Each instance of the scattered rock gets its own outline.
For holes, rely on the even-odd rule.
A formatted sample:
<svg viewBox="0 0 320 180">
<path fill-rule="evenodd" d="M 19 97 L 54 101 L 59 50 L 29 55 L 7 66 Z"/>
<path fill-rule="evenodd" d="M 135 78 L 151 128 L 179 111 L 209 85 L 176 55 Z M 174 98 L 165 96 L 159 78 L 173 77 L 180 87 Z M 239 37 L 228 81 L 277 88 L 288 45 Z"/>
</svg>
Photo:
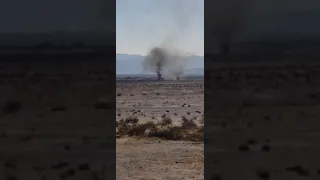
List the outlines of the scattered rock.
<svg viewBox="0 0 320 180">
<path fill-rule="evenodd" d="M 271 149 L 269 145 L 264 145 L 262 146 L 261 147 L 261 151 L 265 152 L 269 152 Z"/>
<path fill-rule="evenodd" d="M 17 165 L 16 165 L 12 162 L 7 161 L 4 165 L 6 168 L 15 169 L 17 169 Z"/>
<path fill-rule="evenodd" d="M 52 169 L 61 169 L 69 166 L 69 163 L 67 162 L 59 162 L 58 164 L 54 165 L 51 166 Z"/>
<path fill-rule="evenodd" d="M 246 144 L 249 145 L 256 145 L 257 143 L 257 141 L 253 139 L 249 139 L 251 140 L 248 140 Z"/>
<path fill-rule="evenodd" d="M 257 173 L 257 177 L 261 178 L 259 179 L 268 180 L 270 177 L 270 173 L 266 171 L 262 171 Z"/>
<path fill-rule="evenodd" d="M 290 172 L 294 172 L 298 174 L 300 176 L 305 176 L 303 177 L 309 176 L 309 171 L 303 168 L 299 165 L 297 165 L 295 166 L 286 168 L 286 171 Z"/>
<path fill-rule="evenodd" d="M 239 151 L 249 151 L 250 149 L 250 147 L 244 144 L 245 145 L 241 145 L 238 147 Z"/>
<path fill-rule="evenodd" d="M 67 152 L 68 151 L 71 149 L 70 145 L 65 145 L 64 148 Z"/>
<path fill-rule="evenodd" d="M 60 175 L 61 179 L 66 179 L 66 178 L 75 176 L 76 172 L 75 170 L 71 168 L 72 169 L 69 169 L 64 172 Z"/>
<path fill-rule="evenodd" d="M 82 163 L 84 164 L 79 164 L 78 169 L 80 171 L 85 171 L 90 170 L 88 163 Z"/>
</svg>

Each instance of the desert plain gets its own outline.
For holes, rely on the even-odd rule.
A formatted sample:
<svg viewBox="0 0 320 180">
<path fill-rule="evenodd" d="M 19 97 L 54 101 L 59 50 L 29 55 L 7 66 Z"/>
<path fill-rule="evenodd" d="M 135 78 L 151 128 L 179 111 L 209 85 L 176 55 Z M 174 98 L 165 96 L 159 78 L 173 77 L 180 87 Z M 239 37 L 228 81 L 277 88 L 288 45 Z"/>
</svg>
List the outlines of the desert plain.
<svg viewBox="0 0 320 180">
<path fill-rule="evenodd" d="M 320 93 L 319 89 L 320 83 L 320 67 L 317 61 L 310 62 L 306 56 L 304 61 L 302 56 L 300 60 L 294 61 L 299 56 L 294 56 L 287 61 L 259 62 L 217 63 L 206 61 L 205 82 L 205 134 L 204 138 L 205 148 L 205 179 L 218 180 L 283 180 L 320 179 L 320 165 L 319 156 L 320 146 L 319 142 L 320 138 L 319 132 L 320 126 Z"/>
<path fill-rule="evenodd" d="M 138 80 L 121 80 L 117 81 L 117 109 L 116 114 L 118 123 L 117 128 L 117 179 L 152 179 L 156 180 L 165 179 L 203 179 L 204 167 L 203 121 L 204 109 L 204 85 L 203 80 L 189 80 L 172 81 Z M 130 124 L 128 128 L 126 124 Z M 156 130 L 153 128 L 160 128 Z"/>
<path fill-rule="evenodd" d="M 107 58 L 106 54 L 75 54 L 69 56 L 64 53 L 58 54 L 32 53 L 30 54 L 17 54 L 1 55 L 0 70 L 0 106 L 1 110 L 0 115 L 0 179 L 7 180 L 60 180 L 69 179 L 94 180 L 115 179 L 115 163 L 115 152 L 114 117 L 108 121 L 109 116 L 114 114 L 115 99 L 114 88 L 110 87 L 107 79 L 114 79 L 107 67 L 111 67 L 107 62 L 98 60 Z M 92 61 L 88 61 L 87 57 L 83 56 L 89 56 Z"/>
<path fill-rule="evenodd" d="M 104 63 L 80 63 L 62 62 L 58 63 L 6 62 L 2 61 L 0 68 L 1 115 L 0 140 L 0 174 L 0 179 L 10 180 L 31 179 L 108 179 L 108 172 L 117 172 L 117 179 L 212 179 L 216 180 L 269 179 L 320 179 L 319 151 L 320 147 L 319 123 L 320 115 L 320 68 L 319 63 L 302 62 L 298 63 L 238 63 L 226 64 L 220 63 L 206 64 L 213 69 L 206 68 L 205 81 L 193 80 L 155 82 L 131 81 L 117 82 L 116 94 L 112 94 L 114 90 L 108 82 L 111 74 Z M 117 126 L 116 132 L 112 123 L 106 119 L 111 115 L 116 116 Z M 117 164 L 107 164 L 108 160 L 113 157 L 115 152 Z M 117 151 L 112 153 L 110 148 L 116 143 Z M 125 121 L 131 126 L 123 126 Z"/>
<path fill-rule="evenodd" d="M 273 62 L 241 62 L 226 63 L 214 62 L 208 64 L 205 73 L 205 88 L 194 90 L 193 85 L 187 87 L 156 83 L 149 85 L 145 83 L 123 84 L 117 84 L 117 92 L 122 93 L 117 95 L 117 120 L 120 121 L 126 117 L 137 117 L 140 122 L 152 121 L 157 122 L 162 122 L 161 114 L 165 114 L 172 119 L 173 124 L 181 122 L 181 117 L 176 117 L 175 113 L 185 116 L 188 120 L 193 118 L 184 113 L 206 110 L 201 115 L 204 120 L 204 129 L 203 140 L 195 141 L 189 138 L 183 139 L 167 140 L 168 136 L 157 136 L 153 139 L 149 138 L 128 138 L 118 137 L 117 142 L 117 177 L 133 179 L 198 179 L 221 180 L 249 180 L 288 179 L 292 180 L 305 179 L 320 179 L 320 165 L 318 159 L 319 146 L 320 94 L 320 67 L 318 62 L 289 61 Z M 202 99 L 205 107 L 201 110 L 196 108 L 197 97 Z M 192 92 L 200 92 L 200 96 L 195 93 L 181 96 L 183 91 Z M 177 105 L 171 103 L 172 107 L 167 108 L 174 99 L 181 101 Z M 151 101 L 164 105 L 160 107 L 154 103 L 151 109 Z M 168 88 L 172 88 L 166 93 L 160 88 Z M 179 91 L 175 91 L 173 87 L 180 87 Z M 178 85 L 184 82 L 173 82 Z M 180 105 L 187 104 L 187 108 Z M 131 104 L 130 108 L 125 104 Z M 171 93 L 172 97 L 167 95 Z"/>
</svg>

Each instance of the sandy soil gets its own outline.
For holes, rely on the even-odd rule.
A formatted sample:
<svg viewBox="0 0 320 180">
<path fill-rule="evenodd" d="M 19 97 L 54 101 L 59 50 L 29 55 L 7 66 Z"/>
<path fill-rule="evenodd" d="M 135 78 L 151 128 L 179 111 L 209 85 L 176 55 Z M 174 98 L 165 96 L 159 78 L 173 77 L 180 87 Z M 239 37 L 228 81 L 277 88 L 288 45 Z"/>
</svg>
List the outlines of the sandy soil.
<svg viewBox="0 0 320 180">
<path fill-rule="evenodd" d="M 204 154 L 203 151 L 203 143 L 195 143 L 179 141 L 169 141 L 154 139 L 134 139 L 122 138 L 117 140 L 117 179 L 203 179 L 204 168 L 203 163 Z M 164 114 L 173 120 L 173 124 L 177 125 L 181 123 L 181 117 L 201 119 L 204 111 L 203 100 L 203 81 L 167 81 L 163 82 L 117 82 L 117 120 L 133 116 L 138 117 L 141 123 L 151 121 L 158 122 Z"/>
<path fill-rule="evenodd" d="M 203 179 L 204 162 L 203 147 L 203 143 L 196 143 L 171 141 L 151 140 L 143 139 L 139 140 L 135 139 L 119 139 L 117 142 L 117 179 L 152 179 L 156 180 L 165 179 Z"/>
</svg>

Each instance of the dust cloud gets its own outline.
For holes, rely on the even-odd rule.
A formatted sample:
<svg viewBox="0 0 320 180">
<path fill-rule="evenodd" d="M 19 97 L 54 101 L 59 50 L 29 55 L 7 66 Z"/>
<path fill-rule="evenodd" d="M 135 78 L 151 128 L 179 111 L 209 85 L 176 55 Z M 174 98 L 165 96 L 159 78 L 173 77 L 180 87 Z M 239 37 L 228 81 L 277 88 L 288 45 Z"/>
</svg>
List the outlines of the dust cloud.
<svg viewBox="0 0 320 180">
<path fill-rule="evenodd" d="M 193 14 L 190 4 L 186 3 L 189 1 L 181 0 L 174 0 L 172 1 L 168 1 L 164 4 L 162 4 L 165 9 L 162 13 L 165 13 L 170 16 L 176 28 L 176 29 L 168 33 L 166 37 L 160 44 L 150 48 L 149 52 L 142 63 L 144 71 L 154 72 L 158 75 L 158 80 L 167 79 L 174 79 L 179 80 L 183 75 L 185 68 L 187 64 L 186 54 L 183 53 L 176 44 L 176 42 L 184 40 L 181 35 L 189 28 L 190 24 L 190 20 Z"/>
</svg>

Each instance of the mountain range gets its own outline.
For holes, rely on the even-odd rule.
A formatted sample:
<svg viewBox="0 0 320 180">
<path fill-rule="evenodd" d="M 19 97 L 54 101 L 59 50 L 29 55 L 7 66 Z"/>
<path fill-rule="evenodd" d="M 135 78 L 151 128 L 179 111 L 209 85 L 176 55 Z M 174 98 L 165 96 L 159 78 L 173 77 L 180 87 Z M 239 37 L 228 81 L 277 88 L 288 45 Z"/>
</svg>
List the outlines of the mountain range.
<svg viewBox="0 0 320 180">
<path fill-rule="evenodd" d="M 144 59 L 144 57 L 145 56 L 132 54 L 133 55 L 127 54 L 118 54 L 117 52 L 116 57 L 116 68 L 117 74 L 148 74 L 153 72 L 143 72 L 142 63 Z M 188 75 L 203 75 L 204 73 L 204 57 L 202 56 L 191 55 L 186 58 L 187 63 L 185 72 L 184 73 Z"/>
<path fill-rule="evenodd" d="M 66 45 L 74 43 L 82 43 L 90 45 L 114 45 L 116 37 L 115 38 L 115 33 L 109 32 L 104 32 L 78 31 L 74 32 L 60 31 L 55 32 L 45 33 L 0 33 L 0 46 L 22 46 L 26 47 L 33 46 L 47 42 L 52 43 L 57 45 L 62 44 Z"/>
</svg>

